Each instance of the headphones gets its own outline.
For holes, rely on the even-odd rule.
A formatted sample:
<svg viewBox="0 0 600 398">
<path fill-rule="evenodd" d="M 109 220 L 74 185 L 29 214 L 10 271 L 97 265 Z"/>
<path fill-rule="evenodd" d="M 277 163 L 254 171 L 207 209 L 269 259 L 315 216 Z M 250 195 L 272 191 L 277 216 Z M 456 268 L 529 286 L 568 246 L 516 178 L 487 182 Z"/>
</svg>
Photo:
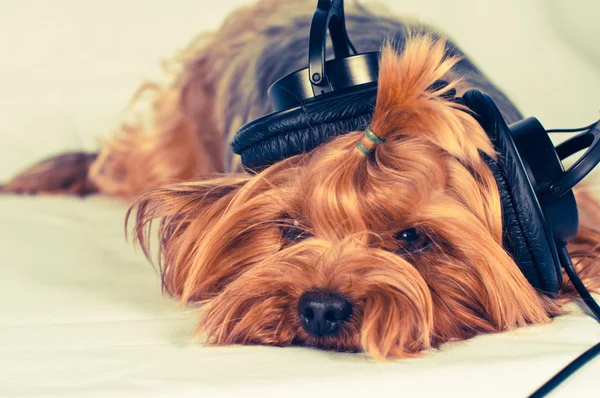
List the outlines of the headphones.
<svg viewBox="0 0 600 398">
<path fill-rule="evenodd" d="M 501 197 L 504 237 L 503 244 L 531 285 L 540 292 L 555 298 L 561 285 L 563 267 L 591 311 L 600 319 L 600 309 L 583 285 L 574 270 L 565 243 L 578 232 L 578 211 L 572 188 L 591 172 L 600 161 L 600 121 L 583 129 L 547 131 L 535 117 L 528 118 L 508 126 L 491 97 L 472 89 L 456 100 L 467 106 L 491 140 L 500 158 L 496 161 L 482 153 L 482 157 L 494 175 Z M 334 136 L 357 130 L 363 130 L 369 125 L 374 107 L 377 90 L 379 52 L 358 54 L 348 36 L 345 25 L 343 0 L 319 0 L 310 26 L 308 67 L 282 77 L 270 87 L 268 93 L 274 112 L 244 125 L 232 141 L 233 151 L 241 156 L 243 165 L 250 170 L 259 170 L 288 157 L 309 151 Z M 555 147 L 548 135 L 552 132 L 572 132 L 585 131 Z M 584 149 L 588 150 L 567 170 L 563 169 L 562 161 Z M 555 379 L 560 376 L 558 383 L 568 376 L 561 372 L 537 392 L 546 393 L 557 384 Z M 325 54 L 328 29 L 336 58 L 327 61 Z"/>
<path fill-rule="evenodd" d="M 249 170 L 260 170 L 280 160 L 309 151 L 334 136 L 356 130 L 364 130 L 370 122 L 376 99 L 379 68 L 379 52 L 358 54 L 347 33 L 342 0 L 319 0 L 312 20 L 309 35 L 308 67 L 292 73 L 277 80 L 268 90 L 268 96 L 275 112 L 244 125 L 235 136 L 232 143 L 234 153 L 241 155 L 242 164 Z M 326 62 L 327 29 L 329 30 L 335 58 Z M 311 128 L 317 124 L 319 128 Z"/>
<path fill-rule="evenodd" d="M 545 129 L 536 118 L 528 118 L 508 126 L 490 96 L 473 89 L 458 100 L 467 106 L 489 136 L 500 158 L 496 161 L 482 154 L 497 182 L 502 202 L 505 247 L 533 287 L 550 296 L 556 296 L 562 281 L 560 250 L 578 232 L 578 212 L 572 188 L 586 176 L 600 161 L 600 123 L 589 127 L 588 131 L 555 147 Z M 274 112 L 251 122 L 242 127 L 232 142 L 234 152 L 241 155 L 243 165 L 248 169 L 259 170 L 287 157 L 310 151 L 333 136 L 366 128 L 370 122 L 377 91 L 379 52 L 358 54 L 348 36 L 345 25 L 343 0 L 319 0 L 310 27 L 308 67 L 280 78 L 269 89 L 268 93 Z M 588 147 L 587 152 L 569 169 L 565 171 L 561 161 Z M 327 30 L 331 37 L 335 58 L 326 62 Z"/>
</svg>

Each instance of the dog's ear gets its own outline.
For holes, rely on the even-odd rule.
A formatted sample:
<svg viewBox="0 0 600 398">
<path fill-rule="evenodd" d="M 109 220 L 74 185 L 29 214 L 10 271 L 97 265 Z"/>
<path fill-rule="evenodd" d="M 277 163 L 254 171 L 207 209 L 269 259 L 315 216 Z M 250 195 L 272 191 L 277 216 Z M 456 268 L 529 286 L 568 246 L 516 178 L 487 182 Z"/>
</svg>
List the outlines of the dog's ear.
<svg viewBox="0 0 600 398">
<path fill-rule="evenodd" d="M 133 230 L 134 240 L 140 245 L 146 256 L 152 261 L 151 241 L 155 238 L 152 233 L 154 220 L 160 220 L 158 230 L 158 265 L 161 272 L 163 287 L 169 294 L 183 299 L 186 294 L 186 286 L 189 285 L 190 273 L 196 272 L 194 266 L 199 248 L 211 226 L 217 222 L 241 187 L 247 183 L 249 176 L 243 175 L 239 176 L 231 175 L 201 182 L 173 184 L 141 195 L 132 205 L 127 214 L 127 221 L 135 213 L 135 224 Z M 201 290 L 210 293 L 216 280 L 221 280 L 228 277 L 227 272 L 218 276 L 211 285 L 206 277 L 206 284 Z M 202 299 L 202 297 L 186 297 L 184 301 Z"/>
<path fill-rule="evenodd" d="M 383 48 L 380 64 L 378 95 L 371 125 L 372 130 L 378 136 L 392 142 L 395 138 L 418 137 L 423 138 L 435 144 L 446 152 L 467 163 L 478 162 L 480 150 L 492 155 L 493 150 L 485 133 L 472 116 L 468 114 L 463 106 L 454 101 L 452 93 L 462 82 L 454 77 L 453 67 L 461 60 L 457 57 L 448 55 L 446 41 L 427 35 L 407 39 L 403 50 L 399 51 L 389 44 Z M 444 80 L 449 84 L 438 84 Z"/>
<path fill-rule="evenodd" d="M 278 163 L 258 174 L 231 174 L 197 182 L 170 185 L 143 195 L 136 201 L 130 210 L 131 215 L 135 209 L 134 237 L 142 247 L 147 257 L 151 257 L 150 245 L 153 220 L 159 220 L 158 235 L 159 265 L 165 290 L 185 303 L 212 299 L 230 283 L 255 264 L 264 260 L 280 249 L 282 210 L 285 206 L 290 181 L 296 174 L 290 168 L 295 166 L 294 159 L 289 159 Z"/>
</svg>

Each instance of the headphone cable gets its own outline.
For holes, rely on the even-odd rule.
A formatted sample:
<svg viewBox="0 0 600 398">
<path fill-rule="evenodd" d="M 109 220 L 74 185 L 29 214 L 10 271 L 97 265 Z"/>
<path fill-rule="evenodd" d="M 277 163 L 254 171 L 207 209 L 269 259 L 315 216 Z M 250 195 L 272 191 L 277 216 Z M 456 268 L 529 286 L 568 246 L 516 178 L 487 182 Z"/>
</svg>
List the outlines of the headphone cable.
<svg viewBox="0 0 600 398">
<path fill-rule="evenodd" d="M 570 129 L 556 129 L 546 130 L 547 133 L 573 133 L 580 132 L 592 129 L 600 120 L 597 121 L 587 126 L 578 128 Z"/>
<path fill-rule="evenodd" d="M 600 352 L 600 342 L 599 342 L 579 356 L 535 391 L 529 398 L 539 398 L 545 396 L 575 372 L 598 355 Z M 593 314 L 598 322 L 600 322 L 600 307 L 591 295 L 577 274 L 565 245 L 562 245 L 558 250 L 559 259 L 565 271 L 581 298 Z"/>
</svg>

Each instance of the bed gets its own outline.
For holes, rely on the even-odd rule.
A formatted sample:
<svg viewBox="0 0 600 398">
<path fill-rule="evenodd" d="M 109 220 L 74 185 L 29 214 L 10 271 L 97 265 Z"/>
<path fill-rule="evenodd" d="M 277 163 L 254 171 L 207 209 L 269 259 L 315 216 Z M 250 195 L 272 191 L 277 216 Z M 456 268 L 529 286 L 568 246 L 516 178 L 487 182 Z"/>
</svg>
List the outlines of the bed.
<svg viewBox="0 0 600 398">
<path fill-rule="evenodd" d="M 142 254 L 124 239 L 123 225 L 126 203 L 106 197 L 77 198 L 0 196 L 0 397 L 210 397 L 403 396 L 524 397 L 600 338 L 600 325 L 576 304 L 569 305 L 570 313 L 547 324 L 450 344 L 416 359 L 379 363 L 359 354 L 341 354 L 303 348 L 247 347 L 206 347 L 193 338 L 199 309 L 182 307 L 161 292 L 159 278 Z M 204 1 L 180 0 L 176 2 L 108 1 L 97 3 L 57 0 L 53 2 L 7 0 L 0 8 L 0 47 L 8 49 L 0 59 L 0 181 L 8 177 L 27 164 L 51 153 L 74 149 L 94 150 L 98 138 L 107 135 L 133 90 L 143 79 L 158 76 L 157 61 L 185 44 L 196 32 L 216 26 L 241 0 Z M 547 127 L 584 126 L 599 116 L 600 58 L 587 48 L 579 27 L 600 9 L 591 2 L 572 1 L 567 8 L 563 2 L 506 0 L 497 4 L 473 0 L 453 1 L 388 1 L 393 8 L 444 28 L 509 95 L 527 115 L 536 115 Z M 557 390 L 555 396 L 598 396 L 600 359 L 585 367 Z"/>
</svg>

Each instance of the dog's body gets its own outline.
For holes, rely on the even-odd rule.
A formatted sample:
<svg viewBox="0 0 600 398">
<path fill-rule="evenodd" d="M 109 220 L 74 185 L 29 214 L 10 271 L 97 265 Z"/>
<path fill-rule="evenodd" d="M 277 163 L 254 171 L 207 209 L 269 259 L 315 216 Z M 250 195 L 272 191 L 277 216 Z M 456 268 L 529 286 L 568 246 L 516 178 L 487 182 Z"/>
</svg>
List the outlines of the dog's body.
<svg viewBox="0 0 600 398">
<path fill-rule="evenodd" d="M 344 350 L 364 350 L 379 357 L 408 355 L 453 340 L 548 320 L 561 313 L 560 306 L 574 294 L 567 282 L 556 300 L 533 290 L 502 246 L 502 225 L 497 188 L 479 153 L 496 156 L 487 136 L 470 116 L 443 100 L 441 93 L 424 94 L 432 82 L 443 77 L 460 93 L 473 87 L 490 94 L 509 123 L 521 119 L 518 109 L 451 44 L 445 44 L 430 30 L 354 8 L 345 10 L 349 35 L 360 52 L 380 50 L 387 39 L 403 50 L 398 55 L 388 46 L 383 55 L 379 94 L 372 124 L 389 142 L 376 152 L 375 162 L 366 161 L 354 146 L 360 135 L 354 132 L 336 138 L 310 153 L 285 160 L 256 175 L 244 174 L 228 143 L 243 124 L 271 112 L 266 90 L 278 78 L 306 66 L 309 24 L 315 1 L 266 0 L 233 14 L 218 31 L 196 39 L 178 60 L 182 66 L 170 87 L 147 86 L 140 95 L 149 95 L 153 105 L 151 120 L 133 126 L 124 124 L 120 135 L 106 144 L 99 156 L 67 153 L 28 169 L 2 187 L 3 192 L 87 194 L 97 192 L 128 198 L 143 194 L 137 202 L 136 236 L 145 248 L 152 219 L 160 218 L 161 264 L 165 289 L 185 301 L 207 301 L 206 314 L 202 326 L 215 343 L 299 344 Z M 598 203 L 585 193 L 579 197 L 583 228 L 569 248 L 589 289 L 600 288 L 598 213 Z M 331 331 L 311 323 L 319 308 L 310 306 L 315 302 L 332 304 L 335 310 L 324 313 Z"/>
</svg>

